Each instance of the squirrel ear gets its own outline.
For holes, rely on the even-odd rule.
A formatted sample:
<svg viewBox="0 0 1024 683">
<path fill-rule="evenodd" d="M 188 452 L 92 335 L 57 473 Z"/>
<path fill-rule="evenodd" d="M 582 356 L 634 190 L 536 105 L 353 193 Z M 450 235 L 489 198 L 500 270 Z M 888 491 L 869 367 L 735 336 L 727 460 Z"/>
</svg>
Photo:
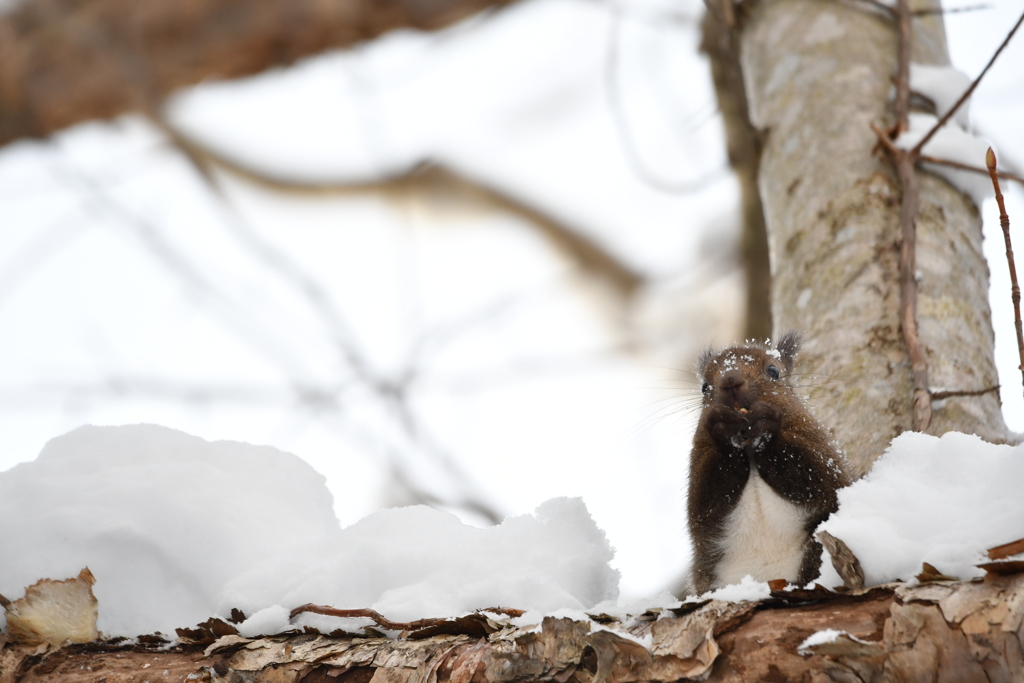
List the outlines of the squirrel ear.
<svg viewBox="0 0 1024 683">
<path fill-rule="evenodd" d="M 800 334 L 794 331 L 787 331 L 779 340 L 776 345 L 776 349 L 780 352 L 781 358 L 786 368 L 787 373 L 791 372 L 793 368 L 795 358 L 799 350 L 802 340 Z"/>
<path fill-rule="evenodd" d="M 708 364 L 715 354 L 713 349 L 707 346 L 698 358 L 697 367 L 697 375 L 699 379 L 703 379 Z"/>
</svg>

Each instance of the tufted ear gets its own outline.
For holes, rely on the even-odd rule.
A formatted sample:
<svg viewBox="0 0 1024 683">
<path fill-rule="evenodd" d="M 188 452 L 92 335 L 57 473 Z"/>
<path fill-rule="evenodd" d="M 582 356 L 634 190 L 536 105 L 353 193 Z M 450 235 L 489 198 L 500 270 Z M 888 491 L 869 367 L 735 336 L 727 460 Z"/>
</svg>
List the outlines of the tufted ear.
<svg viewBox="0 0 1024 683">
<path fill-rule="evenodd" d="M 714 349 L 708 346 L 700 355 L 697 362 L 697 373 L 698 379 L 703 379 L 708 364 L 715 355 Z"/>
<path fill-rule="evenodd" d="M 781 336 L 776 345 L 776 348 L 780 353 L 781 358 L 786 368 L 787 374 L 792 372 L 795 358 L 799 350 L 802 340 L 800 334 L 794 331 L 789 331 Z"/>
</svg>

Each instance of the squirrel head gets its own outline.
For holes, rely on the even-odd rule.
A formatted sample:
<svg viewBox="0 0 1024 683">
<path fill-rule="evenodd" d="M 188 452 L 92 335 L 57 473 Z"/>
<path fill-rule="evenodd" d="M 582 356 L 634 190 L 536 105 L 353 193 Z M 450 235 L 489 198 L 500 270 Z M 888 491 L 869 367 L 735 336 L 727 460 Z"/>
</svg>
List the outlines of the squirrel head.
<svg viewBox="0 0 1024 683">
<path fill-rule="evenodd" d="M 800 336 L 794 332 L 788 332 L 781 337 L 776 344 L 751 342 L 730 347 L 718 352 L 709 349 L 702 354 L 698 366 L 698 377 L 701 381 L 705 406 L 719 404 L 738 409 L 748 409 L 756 400 L 767 400 L 771 395 L 791 394 L 792 390 L 788 382 L 801 341 Z"/>
</svg>

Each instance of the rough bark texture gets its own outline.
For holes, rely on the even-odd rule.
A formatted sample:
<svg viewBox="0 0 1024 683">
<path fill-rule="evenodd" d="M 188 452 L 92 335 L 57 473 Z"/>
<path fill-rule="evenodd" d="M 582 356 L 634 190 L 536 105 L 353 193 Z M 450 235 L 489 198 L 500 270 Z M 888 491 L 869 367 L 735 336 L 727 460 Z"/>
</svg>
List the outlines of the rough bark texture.
<svg viewBox="0 0 1024 683">
<path fill-rule="evenodd" d="M 112 117 L 128 111 L 149 111 L 172 90 L 210 78 L 228 78 L 252 74 L 329 48 L 348 46 L 396 28 L 438 29 L 488 7 L 504 6 L 509 0 L 26 0 L 10 13 L 0 16 L 0 145 L 22 136 L 42 136 L 83 120 Z"/>
<path fill-rule="evenodd" d="M 452 627 L 408 633 L 397 639 L 308 634 L 249 639 L 231 635 L 169 649 L 99 643 L 71 646 L 45 653 L 27 647 L 9 645 L 0 652 L 0 683 L 98 683 L 122 683 L 146 681 L 260 683 L 511 683 L 521 681 L 554 681 L 558 683 L 622 683 L 675 680 L 852 682 L 913 681 L 1008 683 L 1024 679 L 1024 574 L 1001 576 L 991 573 L 985 581 L 928 583 L 911 588 L 894 584 L 847 596 L 823 591 L 774 592 L 772 599 L 758 603 L 709 602 L 673 612 L 649 613 L 625 623 L 606 620 L 603 628 L 568 619 L 545 618 L 540 629 L 516 629 L 481 616 L 452 621 Z M 809 635 L 827 629 L 843 632 L 828 643 L 800 648 Z"/>
<path fill-rule="evenodd" d="M 897 37 L 893 21 L 863 5 L 801 0 L 764 0 L 753 7 L 741 31 L 741 58 L 752 122 L 765 136 L 759 180 L 770 244 L 775 330 L 803 329 L 807 340 L 802 358 L 806 366 L 829 380 L 815 385 L 810 396 L 859 473 L 864 473 L 894 436 L 912 427 L 912 389 L 910 367 L 898 325 L 899 185 L 888 160 L 871 152 L 877 142 L 868 124 L 891 124 L 891 81 L 897 66 Z M 988 269 L 981 250 L 981 219 L 973 201 L 936 176 L 920 172 L 920 201 L 917 219 L 918 322 L 933 391 L 986 389 L 998 383 L 993 357 L 993 336 L 987 299 Z M 1010 437 L 1001 416 L 997 393 L 934 401 L 930 433 L 958 430 L 999 442 Z M 914 62 L 948 64 L 941 18 L 928 16 L 914 20 Z"/>
</svg>

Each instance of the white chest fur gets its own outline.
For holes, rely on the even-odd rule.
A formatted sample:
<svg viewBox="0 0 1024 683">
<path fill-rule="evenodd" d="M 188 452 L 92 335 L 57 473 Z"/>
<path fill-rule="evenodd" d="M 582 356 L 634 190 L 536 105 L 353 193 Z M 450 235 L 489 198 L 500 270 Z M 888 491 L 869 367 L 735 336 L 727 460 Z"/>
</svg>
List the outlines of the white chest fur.
<svg viewBox="0 0 1024 683">
<path fill-rule="evenodd" d="M 716 588 L 738 582 L 748 575 L 759 581 L 783 579 L 793 582 L 798 578 L 807 535 L 804 529 L 806 514 L 802 508 L 781 497 L 753 470 L 736 507 L 727 518 L 723 535 L 718 543 L 724 558 L 718 563 Z"/>
</svg>

